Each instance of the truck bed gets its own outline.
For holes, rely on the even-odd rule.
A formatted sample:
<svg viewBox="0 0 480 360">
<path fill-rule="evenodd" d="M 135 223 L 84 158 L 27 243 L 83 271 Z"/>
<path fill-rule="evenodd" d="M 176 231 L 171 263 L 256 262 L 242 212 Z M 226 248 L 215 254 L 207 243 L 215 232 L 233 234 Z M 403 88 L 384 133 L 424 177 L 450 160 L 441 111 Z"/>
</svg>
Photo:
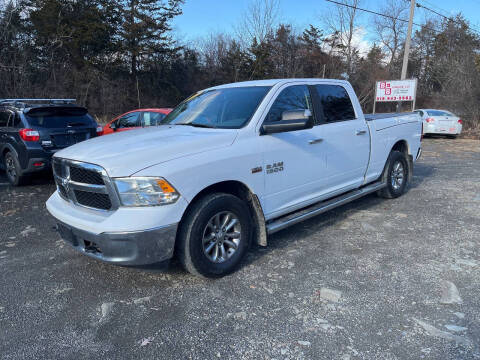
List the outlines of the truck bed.
<svg viewBox="0 0 480 360">
<path fill-rule="evenodd" d="M 364 114 L 366 121 L 378 120 L 381 119 L 395 117 L 411 115 L 415 114 L 417 113 L 411 112 L 402 112 L 398 113 L 384 113 L 368 114 Z"/>
</svg>

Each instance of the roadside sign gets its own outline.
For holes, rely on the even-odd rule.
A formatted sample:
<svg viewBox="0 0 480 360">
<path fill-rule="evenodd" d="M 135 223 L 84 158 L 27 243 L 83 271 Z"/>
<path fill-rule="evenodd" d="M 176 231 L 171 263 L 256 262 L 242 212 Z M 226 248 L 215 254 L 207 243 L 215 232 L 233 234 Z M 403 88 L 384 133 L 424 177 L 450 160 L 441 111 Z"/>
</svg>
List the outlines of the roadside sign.
<svg viewBox="0 0 480 360">
<path fill-rule="evenodd" d="M 396 102 L 413 101 L 412 110 L 414 110 L 417 84 L 417 79 L 412 79 L 410 80 L 391 80 L 377 81 L 376 83 L 374 105 L 374 113 L 375 111 L 375 106 L 376 102 Z"/>
</svg>

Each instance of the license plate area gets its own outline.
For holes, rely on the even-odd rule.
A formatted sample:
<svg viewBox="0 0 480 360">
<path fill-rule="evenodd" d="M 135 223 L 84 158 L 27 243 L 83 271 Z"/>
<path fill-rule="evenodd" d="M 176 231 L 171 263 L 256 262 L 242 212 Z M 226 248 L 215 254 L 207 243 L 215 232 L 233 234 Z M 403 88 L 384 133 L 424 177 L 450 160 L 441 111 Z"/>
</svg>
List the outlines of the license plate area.
<svg viewBox="0 0 480 360">
<path fill-rule="evenodd" d="M 86 132 L 78 132 L 80 133 L 66 134 L 61 134 L 51 135 L 51 136 L 54 146 L 59 147 L 67 147 L 88 139 L 90 135 Z"/>
</svg>

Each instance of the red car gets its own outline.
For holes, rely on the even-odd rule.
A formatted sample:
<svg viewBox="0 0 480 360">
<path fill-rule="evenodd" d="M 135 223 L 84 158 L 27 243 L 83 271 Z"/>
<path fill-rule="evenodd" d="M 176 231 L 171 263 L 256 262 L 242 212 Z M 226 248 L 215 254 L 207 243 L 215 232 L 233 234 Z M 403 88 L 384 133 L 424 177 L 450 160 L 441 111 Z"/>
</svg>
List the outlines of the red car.
<svg viewBox="0 0 480 360">
<path fill-rule="evenodd" d="M 111 121 L 103 127 L 103 135 L 114 133 L 112 132 L 131 130 L 137 128 L 145 127 L 150 126 L 154 126 L 158 125 L 165 116 L 173 110 L 169 108 L 153 108 L 151 109 L 143 109 L 133 110 L 123 114 L 117 117 Z"/>
</svg>

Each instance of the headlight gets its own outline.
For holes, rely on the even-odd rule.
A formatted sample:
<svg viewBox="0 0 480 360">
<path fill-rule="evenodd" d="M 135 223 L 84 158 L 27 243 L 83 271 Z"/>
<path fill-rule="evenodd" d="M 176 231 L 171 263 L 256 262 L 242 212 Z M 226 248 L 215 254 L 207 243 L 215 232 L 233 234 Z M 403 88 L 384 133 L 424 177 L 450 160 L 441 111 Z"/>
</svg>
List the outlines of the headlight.
<svg viewBox="0 0 480 360">
<path fill-rule="evenodd" d="M 126 178 L 116 178 L 114 180 L 120 199 L 122 205 L 130 207 L 141 206 L 153 206 L 170 204 L 176 202 L 180 195 L 165 179 L 153 177 L 128 177 Z"/>
</svg>

